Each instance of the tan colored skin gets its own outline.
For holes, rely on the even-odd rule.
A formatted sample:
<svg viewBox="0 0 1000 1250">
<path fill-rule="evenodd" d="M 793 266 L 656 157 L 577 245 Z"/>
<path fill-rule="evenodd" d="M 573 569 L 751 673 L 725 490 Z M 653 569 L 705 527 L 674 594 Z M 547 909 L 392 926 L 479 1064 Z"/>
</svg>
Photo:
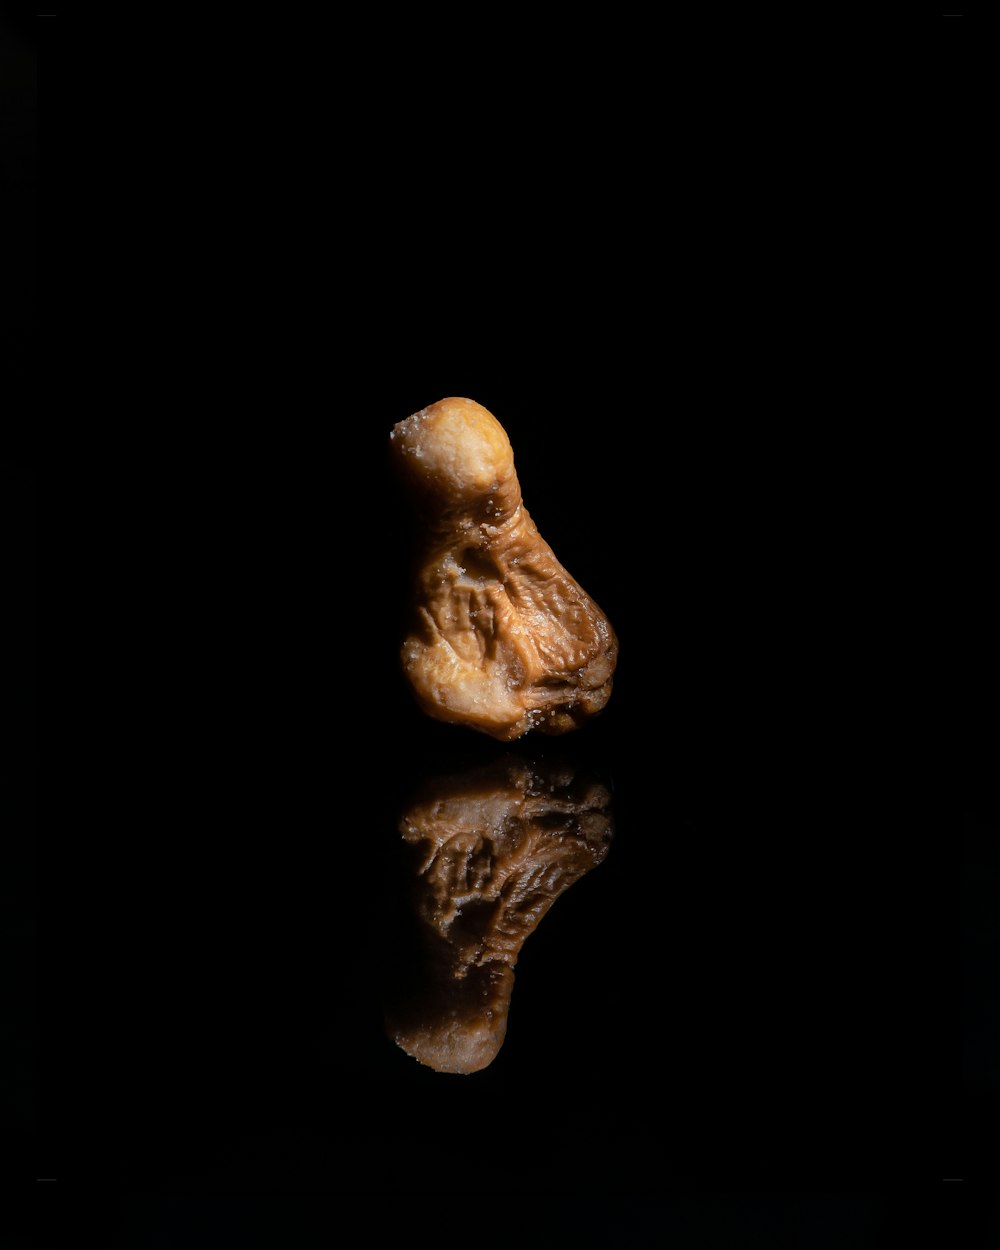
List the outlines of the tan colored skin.
<svg viewBox="0 0 1000 1250">
<path fill-rule="evenodd" d="M 608 703 L 619 643 L 606 615 L 561 564 L 524 507 L 510 443 L 502 426 L 488 410 L 468 398 L 445 398 L 395 425 L 390 435 L 390 449 L 413 501 L 422 540 L 414 591 L 414 620 L 400 650 L 404 672 L 421 708 L 434 719 L 460 724 L 502 740 L 513 740 L 534 729 L 555 735 L 579 727 Z"/>
<path fill-rule="evenodd" d="M 466 1074 L 482 1070 L 493 1061 L 505 1040 L 516 962 L 524 943 L 559 896 L 605 858 L 613 836 L 610 793 L 604 786 L 567 765 L 505 757 L 475 770 L 429 780 L 411 801 L 399 824 L 401 835 L 412 851 L 412 900 L 418 931 L 417 976 L 386 1004 L 386 1031 L 412 1057 L 437 1071 Z"/>
</svg>

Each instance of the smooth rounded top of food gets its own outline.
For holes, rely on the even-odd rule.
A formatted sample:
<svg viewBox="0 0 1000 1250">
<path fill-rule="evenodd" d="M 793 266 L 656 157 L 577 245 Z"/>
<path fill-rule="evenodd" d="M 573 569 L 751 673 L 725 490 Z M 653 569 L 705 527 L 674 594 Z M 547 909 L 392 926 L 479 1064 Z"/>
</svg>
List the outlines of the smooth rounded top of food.
<svg viewBox="0 0 1000 1250">
<path fill-rule="evenodd" d="M 449 396 L 397 423 L 390 432 L 391 443 L 412 482 L 459 505 L 499 490 L 514 474 L 513 452 L 505 430 L 488 410 L 471 399 Z"/>
</svg>

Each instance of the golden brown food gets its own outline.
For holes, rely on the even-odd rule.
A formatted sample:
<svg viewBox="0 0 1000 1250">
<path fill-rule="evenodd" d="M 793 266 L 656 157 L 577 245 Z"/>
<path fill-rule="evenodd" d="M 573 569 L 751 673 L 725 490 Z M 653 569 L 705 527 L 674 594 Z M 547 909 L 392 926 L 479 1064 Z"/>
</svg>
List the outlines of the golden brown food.
<svg viewBox="0 0 1000 1250">
<path fill-rule="evenodd" d="M 412 901 L 417 926 L 416 967 L 407 981 L 394 987 L 386 1008 L 386 1029 L 398 1045 L 421 1063 L 442 1072 L 472 1073 L 490 1065 L 505 1039 L 516 962 L 524 942 L 560 895 L 604 859 L 613 836 L 610 793 L 602 783 L 570 766 L 507 756 L 481 768 L 426 782 L 400 820 L 400 831 L 412 854 Z"/>
<path fill-rule="evenodd" d="M 578 727 L 607 705 L 617 660 L 618 640 L 606 615 L 561 564 L 523 505 L 510 442 L 502 426 L 488 410 L 468 398 L 446 398 L 396 424 L 390 435 L 391 452 L 409 490 L 418 521 L 419 548 L 413 599 L 413 619 L 400 651 L 404 672 L 420 706 L 431 717 L 475 729 L 501 740 L 513 740 L 534 729 L 555 735 Z"/>
</svg>

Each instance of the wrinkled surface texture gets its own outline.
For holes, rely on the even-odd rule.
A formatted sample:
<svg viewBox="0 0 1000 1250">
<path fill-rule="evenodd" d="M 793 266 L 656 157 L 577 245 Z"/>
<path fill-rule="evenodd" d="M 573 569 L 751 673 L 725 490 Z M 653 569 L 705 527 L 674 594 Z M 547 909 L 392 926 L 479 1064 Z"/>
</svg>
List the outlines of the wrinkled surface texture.
<svg viewBox="0 0 1000 1250">
<path fill-rule="evenodd" d="M 469 399 L 446 398 L 396 424 L 390 435 L 390 450 L 408 488 L 420 527 L 413 621 L 400 651 L 404 672 L 421 708 L 433 718 L 466 726 L 504 741 L 516 739 L 533 729 L 556 735 L 580 726 L 607 704 L 611 691 L 619 644 L 607 616 L 560 563 L 523 506 L 510 443 L 501 425 L 487 409 Z"/>
<path fill-rule="evenodd" d="M 400 820 L 400 833 L 413 852 L 413 906 L 420 940 L 417 973 L 386 1007 L 387 1031 L 401 1048 L 424 1064 L 442 1072 L 469 1073 L 488 1067 L 504 1042 L 517 958 L 522 946 L 557 898 L 605 857 L 614 833 L 609 790 L 596 779 L 581 775 L 571 766 L 508 757 L 472 771 L 426 782 Z"/>
</svg>

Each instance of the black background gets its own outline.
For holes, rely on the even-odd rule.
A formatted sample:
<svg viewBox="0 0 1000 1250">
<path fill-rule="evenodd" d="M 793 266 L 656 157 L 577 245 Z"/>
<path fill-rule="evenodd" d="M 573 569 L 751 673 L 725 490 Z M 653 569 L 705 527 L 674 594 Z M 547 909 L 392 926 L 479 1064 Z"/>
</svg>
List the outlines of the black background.
<svg viewBox="0 0 1000 1250">
<path fill-rule="evenodd" d="M 989 703 L 961 665 L 976 648 L 983 532 L 992 505 L 982 477 L 974 346 L 949 323 L 930 362 L 917 339 L 927 269 L 911 262 L 922 228 L 897 210 L 903 164 L 886 126 L 848 128 L 835 108 L 796 127 L 784 92 L 755 81 L 754 108 L 671 86 L 672 127 L 634 134 L 640 88 L 614 112 L 590 89 L 570 122 L 554 107 L 527 127 L 484 105 L 474 139 L 453 123 L 453 95 L 437 84 L 418 115 L 358 131 L 355 100 L 307 91 L 290 109 L 255 91 L 239 125 L 171 143 L 175 112 L 125 127 L 114 178 L 115 299 L 66 328 L 39 388 L 64 414 L 82 393 L 89 414 L 52 458 L 47 525 L 64 557 L 77 787 L 62 795 L 68 840 L 56 877 L 52 942 L 82 998 L 69 1065 L 53 1059 L 44 1139 L 57 1169 L 145 1200 L 157 1194 L 377 1196 L 382 1225 L 429 1199 L 465 1211 L 547 1196 L 551 1220 L 641 1223 L 670 1209 L 697 1226 L 716 1198 L 853 1194 L 870 1222 L 872 1195 L 907 1195 L 985 1170 L 997 1089 L 977 982 L 989 961 L 986 887 L 993 868 Z M 420 717 L 394 667 L 411 524 L 387 470 L 386 438 L 396 420 L 453 393 L 483 402 L 508 430 L 528 510 L 558 555 L 608 613 L 622 641 L 614 694 L 602 717 L 557 746 L 613 780 L 616 836 L 606 861 L 559 899 L 520 955 L 506 1043 L 488 1070 L 463 1079 L 421 1069 L 384 1035 L 381 1002 L 400 936 L 404 868 L 395 829 L 401 802 L 420 778 L 493 755 L 493 743 Z M 67 1110 L 92 1079 L 86 1118 Z M 962 287 L 961 253 L 943 275 Z M 130 1244 L 147 1229 L 137 1204 Z"/>
<path fill-rule="evenodd" d="M 35 686 L 35 462 L 24 437 L 25 397 L 33 372 L 35 337 L 35 266 L 36 156 L 35 67 L 30 32 L 18 23 L 16 31 L 0 10 L 0 535 L 0 616 L 2 620 L 4 673 L 0 687 L 0 1064 L 0 1243 L 14 1250 L 31 1243 L 31 1196 L 41 1159 L 39 1033 L 36 1015 L 37 937 Z"/>
<path fill-rule="evenodd" d="M 15 404 L 5 412 L 7 428 L 19 424 L 20 413 L 10 387 L 20 387 L 33 373 L 37 336 L 35 296 L 37 181 L 37 82 L 36 45 L 30 23 L 0 8 L 0 198 L 3 214 L 0 224 L 4 258 L 2 293 L 0 297 L 0 346 L 6 400 Z"/>
</svg>

